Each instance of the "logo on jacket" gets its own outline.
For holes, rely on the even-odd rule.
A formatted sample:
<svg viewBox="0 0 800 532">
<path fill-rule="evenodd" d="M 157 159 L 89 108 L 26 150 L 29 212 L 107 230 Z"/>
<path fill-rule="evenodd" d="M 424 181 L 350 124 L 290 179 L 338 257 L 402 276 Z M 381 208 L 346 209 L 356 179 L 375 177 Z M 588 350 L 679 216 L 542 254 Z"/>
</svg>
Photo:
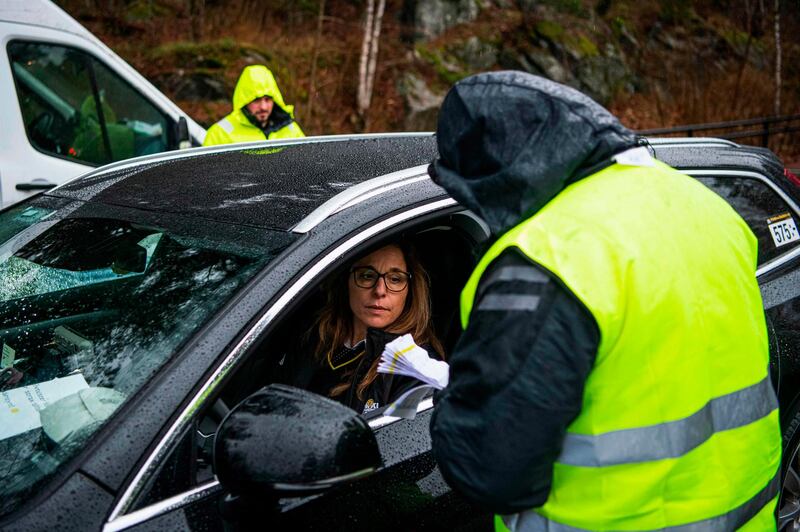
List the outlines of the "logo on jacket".
<svg viewBox="0 0 800 532">
<path fill-rule="evenodd" d="M 372 399 L 368 399 L 366 403 L 365 404 L 364 409 L 362 413 L 363 414 L 377 409 L 380 408 L 380 404 Z"/>
</svg>

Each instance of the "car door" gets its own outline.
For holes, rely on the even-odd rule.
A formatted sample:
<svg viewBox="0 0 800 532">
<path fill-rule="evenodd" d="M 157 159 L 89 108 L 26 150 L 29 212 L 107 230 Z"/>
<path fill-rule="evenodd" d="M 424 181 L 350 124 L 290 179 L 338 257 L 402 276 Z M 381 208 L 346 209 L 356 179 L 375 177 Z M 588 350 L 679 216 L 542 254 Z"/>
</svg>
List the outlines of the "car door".
<svg viewBox="0 0 800 532">
<path fill-rule="evenodd" d="M 264 529 L 281 529 L 290 527 L 302 530 L 440 529 L 487 530 L 491 524 L 491 516 L 473 506 L 451 490 L 439 473 L 430 451 L 429 421 L 432 410 L 432 400 L 428 399 L 414 420 L 405 420 L 378 418 L 370 424 L 374 431 L 383 461 L 382 469 L 368 478 L 339 487 L 319 495 L 273 501 L 265 499 L 262 507 L 242 509 L 226 503 L 226 493 L 213 478 L 161 500 L 144 499 L 149 503 L 107 525 L 105 531 L 126 530 L 215 530 L 248 529 L 240 524 L 243 511 L 257 513 L 251 520 L 263 524 Z M 192 459 L 192 437 L 188 434 L 167 461 L 155 483 L 173 483 L 178 476 L 185 475 L 186 468 L 178 464 Z"/>
<path fill-rule="evenodd" d="M 368 245 L 372 245 L 389 233 L 412 228 L 422 216 L 435 215 L 435 219 L 415 229 L 427 249 L 440 251 L 453 240 L 454 229 L 465 233 L 460 276 L 453 275 L 453 264 L 441 263 L 431 269 L 433 279 L 450 277 L 452 281 L 439 298 L 452 301 L 451 314 L 440 313 L 442 321 L 457 321 L 457 294 L 472 267 L 473 247 L 486 236 L 485 229 L 472 215 L 453 214 L 453 200 L 445 199 L 403 211 L 368 227 L 352 232 L 346 240 L 334 239 L 337 244 L 309 262 L 311 266 L 290 285 L 242 339 L 188 406 L 174 427 L 173 437 L 162 443 L 168 447 L 152 474 L 137 475 L 138 487 L 128 488 L 132 499 L 119 503 L 125 510 L 112 517 L 105 530 L 205 529 L 215 530 L 231 524 L 240 510 L 227 503 L 224 492 L 211 471 L 210 445 L 217 425 L 231 405 L 244 393 L 255 390 L 259 384 L 248 383 L 248 377 L 270 373 L 269 365 L 284 357 L 286 341 L 299 333 L 293 322 L 295 315 L 308 315 L 306 308 L 315 306 L 313 299 L 304 302 L 308 294 L 318 293 L 318 284 Z M 429 422 L 434 402 L 429 398 L 421 402 L 415 419 L 407 420 L 380 415 L 368 420 L 377 441 L 383 462 L 381 469 L 370 477 L 333 488 L 321 494 L 268 501 L 253 511 L 262 512 L 265 525 L 289 524 L 311 529 L 357 529 L 411 526 L 431 528 L 460 523 L 465 528 L 490 525 L 490 516 L 475 509 L 450 490 L 435 465 L 430 449 Z M 451 331 L 443 333 L 455 339 Z"/>
</svg>

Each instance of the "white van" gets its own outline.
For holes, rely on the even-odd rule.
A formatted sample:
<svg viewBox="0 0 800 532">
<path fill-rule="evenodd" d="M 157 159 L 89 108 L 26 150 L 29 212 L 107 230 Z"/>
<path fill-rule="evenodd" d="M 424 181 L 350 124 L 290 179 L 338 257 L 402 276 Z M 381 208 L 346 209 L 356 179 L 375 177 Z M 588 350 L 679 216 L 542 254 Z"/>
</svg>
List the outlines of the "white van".
<svg viewBox="0 0 800 532">
<path fill-rule="evenodd" d="M 101 165 L 127 158 L 202 144 L 206 132 L 141 75 L 64 11 L 48 0 L 0 0 L 0 39 L 5 53 L 0 53 L 0 206 L 5 207 L 39 191 L 50 188 Z"/>
</svg>

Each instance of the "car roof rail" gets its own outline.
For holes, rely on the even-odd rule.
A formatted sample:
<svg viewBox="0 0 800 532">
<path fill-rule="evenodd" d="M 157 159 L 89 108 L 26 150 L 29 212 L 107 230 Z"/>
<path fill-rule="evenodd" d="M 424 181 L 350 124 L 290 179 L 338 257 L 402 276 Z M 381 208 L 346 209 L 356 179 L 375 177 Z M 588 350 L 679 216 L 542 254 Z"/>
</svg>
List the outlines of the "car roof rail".
<svg viewBox="0 0 800 532">
<path fill-rule="evenodd" d="M 387 191 L 421 181 L 430 179 L 427 172 L 428 165 L 427 163 L 373 178 L 348 188 L 334 196 L 315 209 L 292 228 L 291 231 L 297 233 L 306 233 L 334 214 L 358 204 L 370 198 Z"/>
<path fill-rule="evenodd" d="M 736 147 L 739 145 L 734 142 L 726 139 L 711 137 L 644 137 L 650 145 L 662 147 L 671 146 L 681 146 L 690 145 L 698 147 L 724 146 L 729 147 Z"/>
</svg>

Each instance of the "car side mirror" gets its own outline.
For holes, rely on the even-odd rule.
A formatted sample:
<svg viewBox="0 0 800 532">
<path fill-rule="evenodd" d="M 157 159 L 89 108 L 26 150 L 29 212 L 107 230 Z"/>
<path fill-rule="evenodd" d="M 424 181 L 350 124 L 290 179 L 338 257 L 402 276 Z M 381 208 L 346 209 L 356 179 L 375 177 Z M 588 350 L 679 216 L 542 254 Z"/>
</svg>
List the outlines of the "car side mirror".
<svg viewBox="0 0 800 532">
<path fill-rule="evenodd" d="M 316 493 L 336 485 L 366 476 L 376 471 L 382 463 L 375 436 L 367 423 L 351 409 L 331 400 L 303 390 L 284 385 L 272 384 L 253 394 L 233 408 L 223 420 L 215 436 L 213 455 L 214 471 L 221 484 L 229 494 L 238 497 L 274 500 L 281 497 L 294 497 Z"/>
</svg>

